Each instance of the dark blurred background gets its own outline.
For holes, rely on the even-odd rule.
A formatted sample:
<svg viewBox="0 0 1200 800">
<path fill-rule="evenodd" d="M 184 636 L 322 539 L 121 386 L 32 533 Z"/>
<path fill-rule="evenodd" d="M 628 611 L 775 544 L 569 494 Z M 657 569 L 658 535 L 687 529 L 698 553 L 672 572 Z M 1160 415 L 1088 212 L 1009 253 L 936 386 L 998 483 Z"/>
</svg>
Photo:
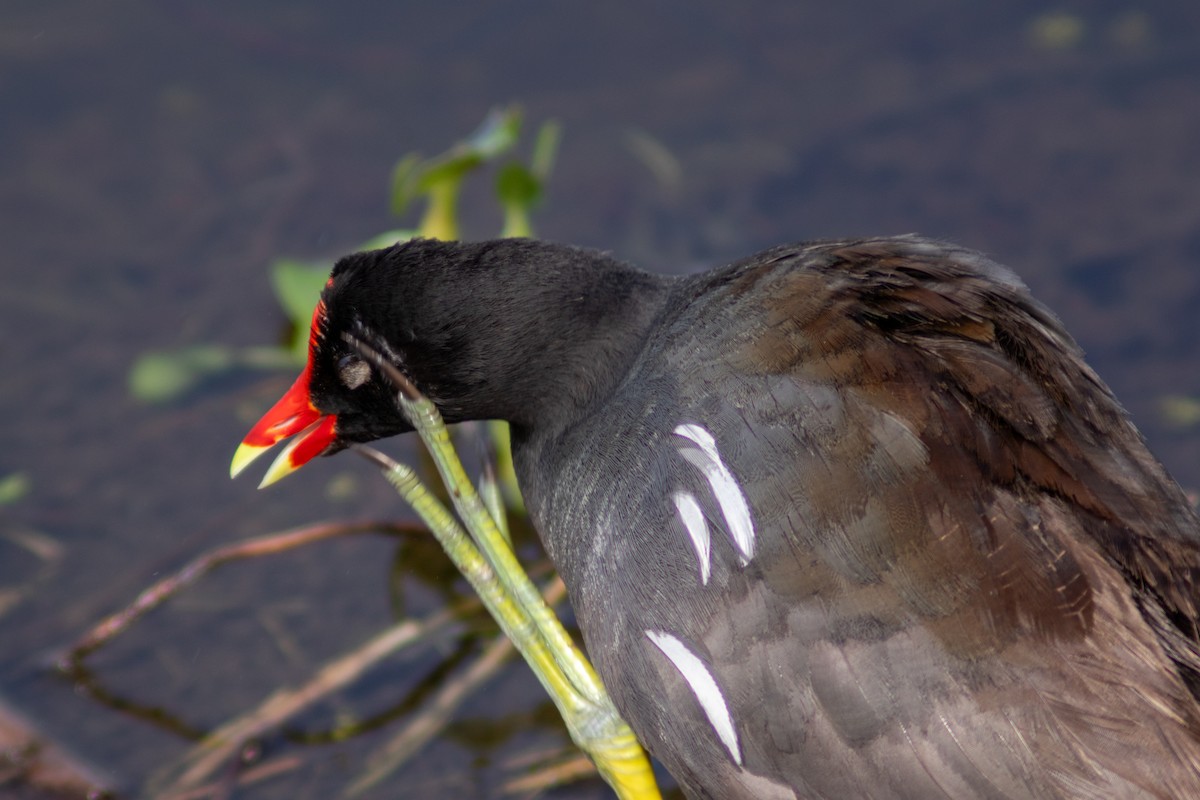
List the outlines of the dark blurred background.
<svg viewBox="0 0 1200 800">
<path fill-rule="evenodd" d="M 42 736 L 102 768 L 128 796 L 190 745 L 183 736 L 78 692 L 51 668 L 55 656 L 90 623 L 130 601 L 141 588 L 210 547 L 314 520 L 403 517 L 398 502 L 367 465 L 348 456 L 316 464 L 266 493 L 227 478 L 228 460 L 246 428 L 294 376 L 235 371 L 164 407 L 131 400 L 126 374 L 140 352 L 208 343 L 251 345 L 277 341 L 285 323 L 268 286 L 266 266 L 274 256 L 331 257 L 396 224 L 387 211 L 387 178 L 398 156 L 415 149 L 433 155 L 473 129 L 494 104 L 521 103 L 530 124 L 557 118 L 565 133 L 546 203 L 533 221 L 543 237 L 603 248 L 658 271 L 694 271 L 786 240 L 915 231 L 977 247 L 1013 267 L 1064 320 L 1182 485 L 1200 486 L 1195 399 L 1200 386 L 1200 4 L 1106 2 L 722 2 L 671 0 L 582 4 L 533 0 L 487 3 L 9 1 L 0 12 L 0 222 L 4 246 L 0 298 L 0 478 L 23 475 L 28 489 L 0 507 L 0 703 L 18 709 Z M 206 730 L 365 640 L 396 617 L 389 581 L 442 569 L 430 549 L 396 563 L 394 541 L 359 537 L 224 569 L 88 662 L 107 689 Z M 460 710 L 456 724 L 370 797 L 497 796 L 528 754 L 565 747 L 536 685 L 518 663 Z M 295 766 L 238 797 L 336 797 L 390 729 L 336 744 L 267 741 L 268 757 L 296 759 Z M 393 660 L 298 723 L 317 731 L 344 714 L 382 713 L 436 668 L 437 654 Z M 467 236 L 494 236 L 500 221 L 486 196 L 466 200 Z M 414 580 L 408 608 L 426 612 L 444 601 L 437 589 Z M 553 797 L 603 796 L 602 786 L 587 782 L 557 790 Z"/>
</svg>

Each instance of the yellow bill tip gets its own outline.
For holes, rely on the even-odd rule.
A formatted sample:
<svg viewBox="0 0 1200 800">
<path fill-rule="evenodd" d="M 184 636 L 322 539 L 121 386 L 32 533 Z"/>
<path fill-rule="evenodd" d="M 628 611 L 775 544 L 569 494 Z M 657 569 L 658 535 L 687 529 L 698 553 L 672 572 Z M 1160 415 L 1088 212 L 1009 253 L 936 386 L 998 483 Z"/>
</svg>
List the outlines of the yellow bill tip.
<svg viewBox="0 0 1200 800">
<path fill-rule="evenodd" d="M 236 450 L 230 465 L 230 477 L 235 478 L 243 472 L 249 465 L 260 457 L 271 446 L 256 445 L 242 442 Z"/>
<path fill-rule="evenodd" d="M 292 456 L 297 446 L 303 442 L 305 437 L 301 435 L 288 442 L 271 464 L 257 488 L 262 489 L 275 483 L 299 469 L 302 464 L 295 463 Z"/>
</svg>

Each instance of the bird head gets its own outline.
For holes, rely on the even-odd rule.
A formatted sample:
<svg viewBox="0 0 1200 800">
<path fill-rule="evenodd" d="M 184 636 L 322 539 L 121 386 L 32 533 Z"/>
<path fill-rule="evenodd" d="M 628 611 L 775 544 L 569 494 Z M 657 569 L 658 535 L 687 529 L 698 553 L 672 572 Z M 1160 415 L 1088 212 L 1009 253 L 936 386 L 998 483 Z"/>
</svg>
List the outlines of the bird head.
<svg viewBox="0 0 1200 800">
<path fill-rule="evenodd" d="M 375 282 L 362 280 L 363 266 L 378 259 L 378 251 L 351 255 L 337 263 L 314 310 L 309 333 L 307 363 L 293 384 L 247 433 L 235 453 L 231 465 L 231 477 L 236 477 L 270 448 L 290 438 L 266 472 L 259 488 L 265 487 L 289 475 L 317 456 L 333 454 L 354 443 L 366 442 L 413 430 L 395 403 L 395 390 L 358 351 L 352 341 L 370 342 L 371 349 L 400 368 L 404 357 L 368 325 L 363 315 L 378 310 L 378 303 L 360 302 L 363 296 L 371 298 Z"/>
<path fill-rule="evenodd" d="M 471 243 L 419 239 L 343 257 L 335 266 L 313 314 L 306 365 L 294 384 L 248 433 L 234 455 L 230 473 L 236 476 L 268 449 L 290 438 L 267 472 L 261 486 L 272 484 L 317 456 L 412 430 L 397 401 L 397 385 L 360 352 L 359 341 L 398 371 L 421 394 L 434 403 L 446 423 L 483 419 L 507 419 L 517 432 L 560 430 L 593 400 L 609 392 L 640 347 L 643 333 L 665 292 L 665 282 L 592 251 L 520 238 Z"/>
</svg>

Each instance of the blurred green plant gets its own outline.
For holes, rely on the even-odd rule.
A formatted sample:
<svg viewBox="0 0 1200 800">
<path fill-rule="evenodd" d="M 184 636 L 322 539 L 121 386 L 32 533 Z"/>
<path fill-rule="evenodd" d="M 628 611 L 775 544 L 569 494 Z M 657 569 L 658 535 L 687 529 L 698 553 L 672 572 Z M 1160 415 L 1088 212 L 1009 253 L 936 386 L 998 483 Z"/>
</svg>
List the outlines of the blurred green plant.
<svg viewBox="0 0 1200 800">
<path fill-rule="evenodd" d="M 20 500 L 28 494 L 31 488 L 30 478 L 23 472 L 15 472 L 0 476 L 0 506 L 11 504 Z"/>
<path fill-rule="evenodd" d="M 278 370 L 301 367 L 307 356 L 307 338 L 312 311 L 333 265 L 332 261 L 311 261 L 282 257 L 270 263 L 269 276 L 272 289 L 289 322 L 290 334 L 285 344 L 237 348 L 216 344 L 204 344 L 170 350 L 147 351 L 137 358 L 129 371 L 128 384 L 132 396 L 145 403 L 165 403 L 181 398 L 213 376 L 235 369 Z M 424 213 L 415 229 L 393 229 L 380 234 L 361 244 L 359 250 L 382 248 L 418 236 L 448 240 L 459 239 L 458 202 L 467 179 L 515 150 L 520 141 L 523 121 L 519 108 L 511 106 L 492 110 L 473 133 L 438 156 L 426 159 L 416 152 L 403 156 L 393 171 L 390 187 L 390 209 L 398 216 L 404 216 L 416 202 L 425 201 Z M 560 126 L 554 121 L 543 123 L 536 134 L 527 163 L 514 158 L 498 166 L 492 188 L 503 215 L 501 237 L 533 236 L 530 214 L 543 198 L 545 183 L 552 171 L 560 137 Z M 502 460 L 501 473 L 511 468 Z"/>
<path fill-rule="evenodd" d="M 515 557 L 508 531 L 509 513 L 525 511 L 513 470 L 507 423 L 493 421 L 488 425 L 496 471 L 486 470 L 478 492 L 469 480 L 436 408 L 413 387 L 401 372 L 358 341 L 354 343 L 399 390 L 398 403 L 422 439 L 445 491 L 431 491 L 414 470 L 366 447 L 357 448 L 376 464 L 427 526 L 531 668 L 557 706 L 573 741 L 584 750 L 622 800 L 654 800 L 660 796 L 649 762 L 631 730 L 621 718 L 594 671 Z M 136 398 L 157 403 L 181 396 L 207 376 L 235 367 L 298 369 L 306 361 L 311 314 L 333 264 L 281 258 L 270 264 L 271 286 L 293 329 L 288 341 L 280 346 L 234 349 L 211 345 L 144 354 L 131 369 L 130 386 Z M 521 132 L 521 114 L 513 107 L 492 111 L 472 135 L 431 160 L 409 153 L 392 170 L 391 211 L 402 217 L 414 202 L 425 201 L 424 212 L 416 230 L 390 230 L 362 245 L 362 250 L 382 247 L 417 236 L 450 240 L 459 238 L 458 203 L 467 178 L 517 147 Z M 542 200 L 543 188 L 553 166 L 561 132 L 557 124 L 548 121 L 539 128 L 527 163 L 514 159 L 498 166 L 493 189 L 503 214 L 502 237 L 532 236 L 531 211 Z M 71 651 L 74 664 L 143 611 L 138 606 L 97 627 L 98 633 Z M 393 766 L 371 768 L 348 792 L 351 796 L 380 780 Z M 208 774 L 208 756 L 183 775 Z"/>
<path fill-rule="evenodd" d="M 1162 397 L 1159 402 L 1159 409 L 1163 418 L 1169 425 L 1179 428 L 1193 427 L 1200 424 L 1200 399 L 1184 395 L 1169 394 Z"/>
</svg>

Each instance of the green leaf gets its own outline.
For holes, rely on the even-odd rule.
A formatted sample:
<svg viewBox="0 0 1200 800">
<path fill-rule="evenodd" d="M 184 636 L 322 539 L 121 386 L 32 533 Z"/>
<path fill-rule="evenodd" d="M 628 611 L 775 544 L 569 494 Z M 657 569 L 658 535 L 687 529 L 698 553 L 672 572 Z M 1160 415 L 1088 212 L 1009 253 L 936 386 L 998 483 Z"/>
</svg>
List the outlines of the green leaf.
<svg viewBox="0 0 1200 800">
<path fill-rule="evenodd" d="M 496 182 L 496 193 L 504 211 L 504 222 L 501 236 L 506 238 L 511 237 L 533 237 L 533 231 L 529 213 L 541 195 L 541 182 L 522 164 L 510 161 L 498 174 Z"/>
<path fill-rule="evenodd" d="M 19 500 L 31 490 L 31 481 L 25 473 L 19 472 L 14 472 L 0 478 L 0 506 L 11 504 Z"/>
<path fill-rule="evenodd" d="M 516 161 L 506 164 L 498 173 L 495 190 L 506 215 L 501 236 L 534 236 L 530 217 L 532 210 L 542 200 L 544 183 L 553 165 L 561 132 L 557 122 L 548 122 L 540 128 L 531 158 L 530 167 Z"/>
<path fill-rule="evenodd" d="M 406 211 L 409 203 L 419 195 L 417 184 L 420 176 L 422 159 L 419 153 L 414 152 L 405 155 L 394 167 L 391 178 L 390 207 L 393 214 L 400 216 Z"/>
<path fill-rule="evenodd" d="M 1160 412 L 1168 423 L 1177 427 L 1189 427 L 1200 424 L 1200 399 L 1183 395 L 1166 395 L 1159 400 Z"/>
<path fill-rule="evenodd" d="M 512 149 L 518 141 L 521 125 L 521 112 L 515 105 L 504 109 L 492 109 L 477 130 L 441 155 L 424 161 L 415 153 L 407 154 L 393 169 L 391 199 L 391 209 L 398 215 L 403 214 L 411 202 L 420 195 L 435 194 L 445 203 L 449 198 L 450 204 L 439 212 L 443 228 L 447 213 L 453 213 L 453 199 L 458 186 L 470 171 Z"/>
<path fill-rule="evenodd" d="M 275 294 L 290 322 L 307 338 L 314 309 L 331 271 L 332 265 L 327 263 L 315 263 L 283 258 L 275 260 L 270 267 L 270 281 Z"/>
<path fill-rule="evenodd" d="M 516 162 L 510 162 L 501 169 L 496 179 L 496 193 L 502 204 L 517 204 L 527 207 L 531 206 L 539 200 L 541 195 L 541 181 L 528 169 L 523 164 Z"/>
<path fill-rule="evenodd" d="M 559 144 L 561 140 L 561 125 L 556 121 L 545 122 L 540 128 L 533 149 L 530 161 L 530 171 L 543 183 L 548 177 L 556 160 Z"/>
<path fill-rule="evenodd" d="M 136 399 L 150 403 L 160 403 L 176 399 L 193 388 L 205 377 L 229 368 L 236 361 L 232 350 L 218 346 L 197 346 L 174 351 L 152 351 L 138 357 L 131 369 L 129 377 L 129 390 Z"/>
<path fill-rule="evenodd" d="M 521 125 L 521 113 L 518 107 L 512 106 L 502 109 L 492 109 L 479 128 L 454 150 L 463 149 L 472 153 L 482 160 L 490 160 L 514 147 L 519 137 Z"/>
</svg>

